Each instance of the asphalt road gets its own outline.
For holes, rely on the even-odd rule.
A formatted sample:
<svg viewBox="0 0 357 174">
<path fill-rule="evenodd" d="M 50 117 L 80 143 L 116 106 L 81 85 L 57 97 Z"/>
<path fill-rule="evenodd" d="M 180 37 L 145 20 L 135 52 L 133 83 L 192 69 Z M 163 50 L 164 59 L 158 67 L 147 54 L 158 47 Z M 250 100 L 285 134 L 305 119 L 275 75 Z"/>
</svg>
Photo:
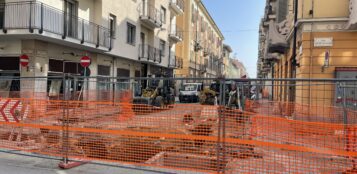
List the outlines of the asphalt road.
<svg viewBox="0 0 357 174">
<path fill-rule="evenodd" d="M 87 164 L 68 170 L 61 170 L 57 167 L 59 162 L 59 159 L 50 159 L 46 157 L 36 155 L 36 157 L 32 157 L 32 154 L 21 153 L 16 151 L 0 150 L 0 174 L 169 174 L 182 173 L 193 174 L 193 172 L 180 172 L 154 168 L 146 167 L 131 166 L 127 165 L 121 165 L 110 163 L 91 163 Z"/>
</svg>

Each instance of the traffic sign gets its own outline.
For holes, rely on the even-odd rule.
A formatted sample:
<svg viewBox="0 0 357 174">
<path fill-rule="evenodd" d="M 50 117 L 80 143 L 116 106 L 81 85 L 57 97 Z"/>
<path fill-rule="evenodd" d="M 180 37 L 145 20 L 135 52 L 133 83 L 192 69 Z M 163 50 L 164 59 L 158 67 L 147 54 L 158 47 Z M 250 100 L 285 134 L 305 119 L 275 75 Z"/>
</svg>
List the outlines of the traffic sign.
<svg viewBox="0 0 357 174">
<path fill-rule="evenodd" d="M 24 54 L 25 55 L 21 55 L 20 58 L 20 62 L 21 66 L 26 67 L 28 66 L 29 62 L 29 57 L 28 56 Z"/>
<path fill-rule="evenodd" d="M 80 60 L 80 62 L 81 66 L 85 68 L 89 66 L 90 66 L 91 62 L 91 59 L 87 56 L 83 56 Z"/>
<path fill-rule="evenodd" d="M 23 103 L 22 102 L 18 100 L 8 99 L 0 99 L 0 122 L 7 122 L 18 123 L 22 120 L 26 119 L 26 118 L 28 114 L 29 110 L 28 106 L 23 105 Z"/>
</svg>

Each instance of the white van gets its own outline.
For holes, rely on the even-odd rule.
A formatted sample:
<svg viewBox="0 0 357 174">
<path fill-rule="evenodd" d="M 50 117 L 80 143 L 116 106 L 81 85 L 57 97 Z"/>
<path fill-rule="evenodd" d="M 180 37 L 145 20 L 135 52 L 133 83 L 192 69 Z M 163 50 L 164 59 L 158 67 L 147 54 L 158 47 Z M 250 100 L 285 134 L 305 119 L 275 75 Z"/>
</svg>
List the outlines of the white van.
<svg viewBox="0 0 357 174">
<path fill-rule="evenodd" d="M 185 83 L 180 90 L 179 95 L 179 99 L 180 103 L 188 102 L 189 103 L 195 103 L 199 102 L 199 97 L 203 88 L 203 87 L 202 83 Z"/>
</svg>

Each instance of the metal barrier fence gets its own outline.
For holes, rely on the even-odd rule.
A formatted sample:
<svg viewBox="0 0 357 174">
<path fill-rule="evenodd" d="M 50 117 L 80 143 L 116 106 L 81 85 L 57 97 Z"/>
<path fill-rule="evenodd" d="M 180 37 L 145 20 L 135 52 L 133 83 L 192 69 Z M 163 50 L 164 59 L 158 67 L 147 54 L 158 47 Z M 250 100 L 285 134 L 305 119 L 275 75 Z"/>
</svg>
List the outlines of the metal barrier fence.
<svg viewBox="0 0 357 174">
<path fill-rule="evenodd" d="M 273 80 L 239 79 L 224 79 L 122 78 L 85 78 L 66 76 L 62 77 L 22 78 L 6 77 L 0 78 L 0 147 L 62 157 L 65 163 L 71 159 L 96 160 L 175 169 L 179 171 L 187 171 L 215 173 L 355 173 L 357 166 L 357 111 L 355 107 L 357 84 L 357 80 L 308 80 L 278 79 Z M 158 90 L 149 92 L 151 86 L 161 86 Z M 200 92 L 198 100 L 191 93 L 196 91 Z M 186 100 L 184 94 L 193 97 Z M 168 102 L 171 96 L 175 102 Z"/>
</svg>

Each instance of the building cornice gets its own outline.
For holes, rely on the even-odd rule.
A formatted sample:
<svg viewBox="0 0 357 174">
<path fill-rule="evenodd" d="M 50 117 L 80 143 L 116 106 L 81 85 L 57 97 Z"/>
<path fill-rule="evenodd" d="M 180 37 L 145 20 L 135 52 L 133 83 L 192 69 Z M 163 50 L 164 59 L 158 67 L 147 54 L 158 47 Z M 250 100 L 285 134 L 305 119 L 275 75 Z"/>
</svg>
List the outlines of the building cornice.
<svg viewBox="0 0 357 174">
<path fill-rule="evenodd" d="M 299 19 L 296 24 L 298 29 L 300 27 L 304 24 L 309 23 L 315 23 L 313 24 L 320 23 L 331 23 L 342 22 L 346 24 L 347 26 L 347 22 L 350 20 L 347 18 L 316 18 L 312 19 Z M 293 34 L 293 28 L 292 28 L 289 33 L 287 37 L 287 40 L 290 40 L 292 38 Z M 343 27 L 343 30 L 347 31 L 346 27 Z M 329 30 L 332 31 L 337 31 L 337 28 L 336 30 L 332 29 Z"/>
</svg>

